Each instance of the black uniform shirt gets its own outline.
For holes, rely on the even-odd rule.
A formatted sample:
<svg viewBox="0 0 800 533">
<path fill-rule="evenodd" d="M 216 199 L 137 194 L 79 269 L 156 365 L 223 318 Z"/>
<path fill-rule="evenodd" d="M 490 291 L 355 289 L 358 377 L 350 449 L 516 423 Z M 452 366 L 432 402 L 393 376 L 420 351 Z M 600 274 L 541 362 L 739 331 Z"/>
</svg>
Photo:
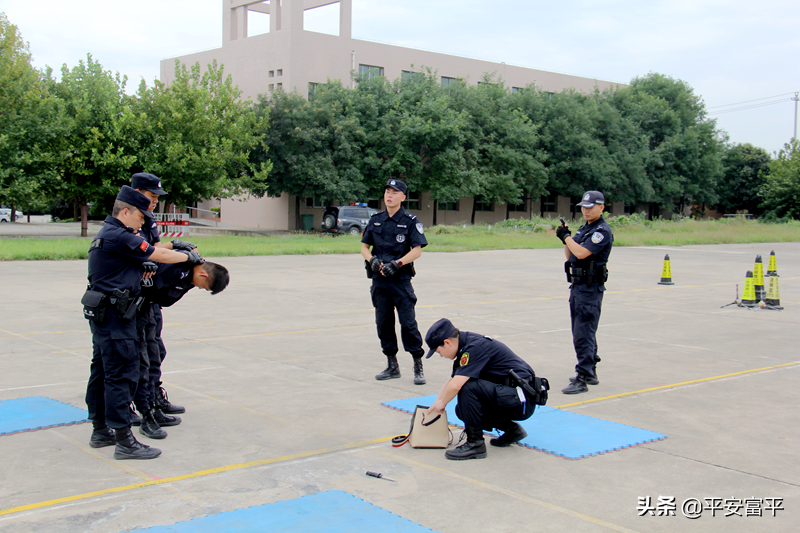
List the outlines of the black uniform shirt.
<svg viewBox="0 0 800 533">
<path fill-rule="evenodd" d="M 400 259 L 416 246 L 426 247 L 428 243 L 425 237 L 422 223 L 417 220 L 416 216 L 409 213 L 401 206 L 394 216 L 390 217 L 387 211 L 381 211 L 371 216 L 360 242 L 373 246 L 372 253 L 385 263 Z M 402 268 L 400 276 L 411 277 Z"/>
<path fill-rule="evenodd" d="M 155 250 L 153 246 L 147 243 L 142 237 L 135 234 L 115 217 L 107 216 L 103 227 L 93 241 L 88 254 L 88 278 L 90 286 L 94 290 L 108 294 L 114 289 L 129 290 L 131 295 L 139 294 L 142 275 L 141 263 L 147 260 Z"/>
<path fill-rule="evenodd" d="M 470 332 L 459 332 L 459 347 L 453 365 L 452 377 L 459 375 L 471 378 L 488 380 L 498 384 L 509 377 L 509 370 L 513 370 L 523 379 L 532 379 L 535 375 L 533 369 L 523 360 L 509 349 L 504 343 L 485 336 Z"/>
<path fill-rule="evenodd" d="M 169 307 L 180 299 L 190 290 L 194 287 L 192 282 L 194 265 L 187 263 L 178 263 L 176 264 L 159 264 L 159 268 L 153 279 L 153 283 L 151 287 L 143 287 L 143 294 L 152 302 L 164 307 Z"/>
<path fill-rule="evenodd" d="M 160 238 L 157 224 L 155 219 L 146 218 L 146 219 L 139 231 L 139 235 L 143 237 L 148 243 L 154 245 L 160 242 Z"/>
<path fill-rule="evenodd" d="M 603 266 L 607 264 L 608 259 L 613 243 L 613 235 L 611 229 L 603 217 L 601 215 L 599 219 L 590 224 L 585 224 L 579 228 L 573 238 L 574 241 L 590 251 L 592 255 L 582 261 L 594 261 L 597 266 Z M 568 260 L 573 263 L 580 262 L 573 253 Z"/>
</svg>

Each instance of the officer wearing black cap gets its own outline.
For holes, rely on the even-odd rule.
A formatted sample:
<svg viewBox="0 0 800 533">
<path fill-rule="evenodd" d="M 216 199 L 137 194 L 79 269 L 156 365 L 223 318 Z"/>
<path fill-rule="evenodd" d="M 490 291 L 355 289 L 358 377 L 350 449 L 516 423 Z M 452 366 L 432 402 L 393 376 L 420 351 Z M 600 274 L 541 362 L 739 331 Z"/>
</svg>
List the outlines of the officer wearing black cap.
<svg viewBox="0 0 800 533">
<path fill-rule="evenodd" d="M 414 363 L 414 383 L 419 385 L 426 384 L 422 366 L 423 347 L 415 316 L 415 304 L 417 300 L 410 280 L 415 274 L 413 262 L 421 256 L 422 250 L 427 244 L 422 223 L 414 216 L 404 210 L 401 203 L 406 199 L 407 187 L 403 180 L 389 179 L 384 188 L 384 201 L 387 210 L 376 213 L 371 217 L 363 235 L 361 253 L 366 262 L 367 276 L 372 279 L 371 296 L 375 311 L 377 330 L 383 352 L 389 361 L 386 369 L 374 377 L 379 381 L 401 377 L 396 355 L 399 349 L 395 329 L 394 312 L 396 308 L 401 328 L 401 336 L 404 349 L 412 355 Z"/>
<path fill-rule="evenodd" d="M 163 263 L 202 263 L 203 259 L 195 252 L 180 252 L 154 247 L 136 234 L 144 223 L 152 218 L 149 199 L 129 186 L 123 186 L 117 196 L 111 216 L 106 217 L 103 227 L 92 242 L 89 250 L 88 271 L 89 286 L 82 300 L 85 315 L 90 321 L 94 348 L 86 399 L 94 430 L 89 444 L 94 448 L 116 445 L 114 455 L 115 459 L 150 459 L 159 456 L 161 451 L 139 443 L 130 431 L 131 417 L 129 407 L 138 379 L 138 337 L 135 317 L 144 301 L 140 295 L 142 278 L 152 278 L 153 271 L 146 271 L 145 263 L 152 261 Z"/>
<path fill-rule="evenodd" d="M 493 446 L 506 447 L 525 438 L 528 434 L 516 421 L 526 420 L 532 415 L 539 399 L 534 386 L 535 374 L 532 368 L 504 344 L 490 337 L 468 332 L 461 332 L 445 317 L 432 324 L 424 339 L 429 348 L 428 359 L 435 352 L 454 362 L 451 376 L 441 388 L 436 400 L 427 413 L 442 412 L 450 401 L 457 396 L 456 414 L 464 423 L 468 442 L 444 453 L 449 460 L 460 460 L 486 458 L 487 452 L 483 436 L 484 430 L 491 431 L 496 428 L 504 433 L 500 437 L 489 440 Z M 522 382 L 511 375 L 512 371 Z"/>
<path fill-rule="evenodd" d="M 577 356 L 576 375 L 570 379 L 570 384 L 561 391 L 566 394 L 575 394 L 589 391 L 587 384 L 595 385 L 599 383 L 596 367 L 600 359 L 597 354 L 596 332 L 598 327 L 605 288 L 604 284 L 608 277 L 607 262 L 613 243 L 613 233 L 602 215 L 605 201 L 603 193 L 596 191 L 587 191 L 579 204 L 586 222 L 573 237 L 568 227 L 563 225 L 557 229 L 557 236 L 564 242 L 567 261 L 565 265 L 567 280 L 571 283 L 569 304 L 574 348 Z"/>
<path fill-rule="evenodd" d="M 151 438 L 166 438 L 167 432 L 161 426 L 174 426 L 181 423 L 181 418 L 171 414 L 185 412 L 185 408 L 168 402 L 166 393 L 161 386 L 161 367 L 166 351 L 161 336 L 163 321 L 161 310 L 159 306 L 147 300 L 137 318 L 137 323 L 140 339 L 140 374 L 134 401 L 137 409 L 142 415 L 141 421 L 135 419 L 134 424 L 140 424 L 140 433 Z M 141 172 L 132 175 L 131 186 L 150 200 L 149 212 L 153 212 L 161 196 L 165 195 L 160 178 L 153 174 Z M 149 224 L 144 224 L 139 233 L 148 243 L 158 248 L 190 251 L 197 248 L 193 244 L 176 239 L 171 242 L 161 242 L 156 221 L 152 220 Z M 149 280 L 143 280 L 143 284 L 150 285 Z"/>
</svg>

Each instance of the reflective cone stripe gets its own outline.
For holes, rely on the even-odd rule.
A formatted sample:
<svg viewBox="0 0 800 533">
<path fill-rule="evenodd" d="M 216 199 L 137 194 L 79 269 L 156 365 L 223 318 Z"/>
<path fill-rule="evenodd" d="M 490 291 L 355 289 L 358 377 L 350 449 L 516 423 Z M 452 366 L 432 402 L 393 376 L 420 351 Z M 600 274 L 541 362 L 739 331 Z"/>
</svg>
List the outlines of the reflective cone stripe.
<svg viewBox="0 0 800 533">
<path fill-rule="evenodd" d="M 756 307 L 757 303 L 755 297 L 755 293 L 753 279 L 753 274 L 751 271 L 747 271 L 746 276 L 741 305 L 745 307 Z"/>
<path fill-rule="evenodd" d="M 662 270 L 661 280 L 660 280 L 659 284 L 668 285 L 674 285 L 673 281 L 672 283 L 671 272 L 670 259 L 668 253 L 664 259 Z"/>
<path fill-rule="evenodd" d="M 763 271 L 763 264 L 761 256 L 757 254 L 753 272 L 753 280 L 755 296 L 756 301 L 762 301 L 765 296 L 765 291 Z"/>
<path fill-rule="evenodd" d="M 784 308 L 780 306 L 779 281 L 776 275 L 772 277 L 770 277 L 769 289 L 768 289 L 765 301 L 766 307 L 768 309 L 782 310 Z"/>
<path fill-rule="evenodd" d="M 771 251 L 768 265 L 767 276 L 772 277 L 779 277 L 777 270 L 775 251 Z"/>
</svg>

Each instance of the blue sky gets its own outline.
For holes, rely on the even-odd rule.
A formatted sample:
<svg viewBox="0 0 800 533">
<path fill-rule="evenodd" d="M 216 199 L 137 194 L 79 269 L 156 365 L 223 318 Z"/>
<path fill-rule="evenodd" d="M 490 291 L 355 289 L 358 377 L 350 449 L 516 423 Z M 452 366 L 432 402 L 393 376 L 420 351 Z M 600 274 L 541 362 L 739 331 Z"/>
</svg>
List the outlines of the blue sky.
<svg viewBox="0 0 800 533">
<path fill-rule="evenodd" d="M 624 83 L 653 71 L 686 81 L 704 101 L 721 129 L 728 132 L 731 142 L 755 144 L 773 153 L 789 141 L 793 134 L 795 104 L 790 100 L 800 88 L 800 1 L 766 0 L 759 2 L 735 0 L 563 0 L 559 3 L 536 0 L 353 0 L 353 36 L 357 38 Z M 161 59 L 221 46 L 222 0 L 0 0 L 0 10 L 19 28 L 30 47 L 36 67 L 48 65 L 58 71 L 63 63 L 71 67 L 90 52 L 106 69 L 128 75 L 130 88 L 134 90 L 142 77 L 149 83 L 158 76 Z M 306 28 L 318 31 L 336 31 L 330 22 L 334 7 L 307 11 Z M 251 30 L 259 31 L 259 21 L 252 19 Z"/>
</svg>

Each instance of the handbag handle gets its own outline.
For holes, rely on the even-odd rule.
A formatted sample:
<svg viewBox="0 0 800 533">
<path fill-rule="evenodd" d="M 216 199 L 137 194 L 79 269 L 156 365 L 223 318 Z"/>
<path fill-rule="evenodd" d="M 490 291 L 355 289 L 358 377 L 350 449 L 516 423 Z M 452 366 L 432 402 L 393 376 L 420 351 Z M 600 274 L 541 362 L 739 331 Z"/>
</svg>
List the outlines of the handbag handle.
<svg viewBox="0 0 800 533">
<path fill-rule="evenodd" d="M 434 423 L 441 418 L 441 415 L 438 415 L 431 420 L 431 421 L 426 423 L 424 417 L 424 413 L 423 416 L 423 420 L 421 423 L 422 425 L 427 427 L 428 426 Z"/>
</svg>

